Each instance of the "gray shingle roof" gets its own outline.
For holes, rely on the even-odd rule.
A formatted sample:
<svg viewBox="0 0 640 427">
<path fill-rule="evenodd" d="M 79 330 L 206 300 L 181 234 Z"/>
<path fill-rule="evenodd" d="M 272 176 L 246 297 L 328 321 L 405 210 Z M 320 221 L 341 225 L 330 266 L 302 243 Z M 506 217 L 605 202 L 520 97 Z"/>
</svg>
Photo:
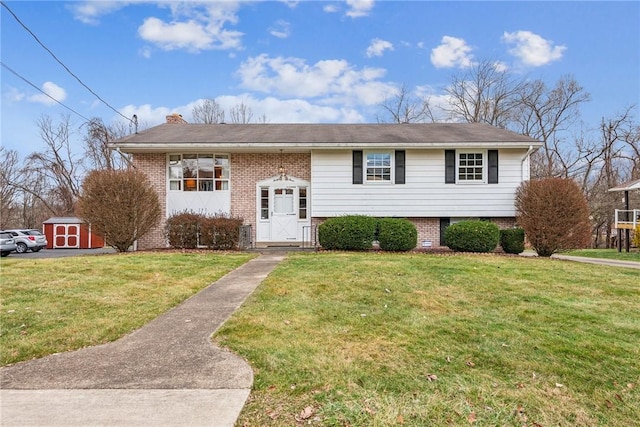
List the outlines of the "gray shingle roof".
<svg viewBox="0 0 640 427">
<path fill-rule="evenodd" d="M 539 141 L 510 131 L 479 123 L 467 124 L 438 123 L 418 124 L 180 124 L 166 123 L 121 139 L 111 144 L 125 152 L 154 151 L 167 151 L 184 148 L 199 148 L 215 146 L 219 148 L 236 149 L 249 149 L 270 148 L 280 149 L 295 148 L 299 149 L 349 147 L 385 146 L 394 147 L 437 147 L 475 145 L 475 146 L 536 147 L 542 145 Z"/>
</svg>

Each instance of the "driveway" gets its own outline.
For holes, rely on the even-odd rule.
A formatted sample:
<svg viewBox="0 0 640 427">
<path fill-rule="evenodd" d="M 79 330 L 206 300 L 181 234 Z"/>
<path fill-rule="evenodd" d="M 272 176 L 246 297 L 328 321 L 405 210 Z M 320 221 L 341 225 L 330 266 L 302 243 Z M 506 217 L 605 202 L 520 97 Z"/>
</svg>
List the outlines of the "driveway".
<svg viewBox="0 0 640 427">
<path fill-rule="evenodd" d="M 102 254 L 113 253 L 117 252 L 113 248 L 105 247 L 106 248 L 86 249 L 43 249 L 38 252 L 33 252 L 29 251 L 25 253 L 19 254 L 13 251 L 9 256 L 10 259 L 31 259 L 54 258 L 87 255 L 97 255 Z"/>
</svg>

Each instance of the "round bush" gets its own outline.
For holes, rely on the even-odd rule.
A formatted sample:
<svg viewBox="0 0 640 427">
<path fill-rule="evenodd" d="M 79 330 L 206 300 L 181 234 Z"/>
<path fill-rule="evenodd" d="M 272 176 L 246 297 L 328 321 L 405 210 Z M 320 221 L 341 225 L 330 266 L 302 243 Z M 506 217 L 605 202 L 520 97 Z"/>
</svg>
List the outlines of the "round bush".
<svg viewBox="0 0 640 427">
<path fill-rule="evenodd" d="M 417 244 L 417 230 L 414 224 L 407 219 L 393 218 L 383 218 L 378 221 L 378 240 L 381 249 L 387 251 L 408 251 L 414 249 Z"/>
<path fill-rule="evenodd" d="M 456 251 L 469 252 L 490 252 L 494 251 L 498 244 L 500 239 L 500 231 L 497 225 L 489 221 L 472 220 L 455 223 L 445 229 L 445 240 L 448 247 Z"/>
<path fill-rule="evenodd" d="M 170 246 L 175 248 L 186 249 L 192 249 L 197 247 L 198 243 L 198 236 L 199 224 L 203 217 L 200 215 L 190 212 L 183 212 L 175 214 L 168 218 L 165 227 L 165 233 Z"/>
<path fill-rule="evenodd" d="M 330 250 L 365 250 L 370 249 L 375 238 L 376 228 L 376 219 L 372 217 L 356 215 L 336 217 L 328 219 L 318 227 L 318 237 L 320 245 L 324 248 Z"/>
<path fill-rule="evenodd" d="M 519 254 L 523 252 L 524 248 L 525 234 L 523 228 L 514 228 L 512 229 L 508 229 L 500 230 L 500 244 L 505 253 L 514 254 Z"/>
</svg>

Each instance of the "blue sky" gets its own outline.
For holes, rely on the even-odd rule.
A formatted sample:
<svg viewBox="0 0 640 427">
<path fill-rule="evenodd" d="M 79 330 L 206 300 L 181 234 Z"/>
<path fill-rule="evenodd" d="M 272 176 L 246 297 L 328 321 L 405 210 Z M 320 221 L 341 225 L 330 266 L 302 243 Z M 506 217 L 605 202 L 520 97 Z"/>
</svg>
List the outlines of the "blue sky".
<svg viewBox="0 0 640 427">
<path fill-rule="evenodd" d="M 596 128 L 602 118 L 611 117 L 640 100 L 640 2 L 572 2 L 348 1 L 249 1 L 185 2 L 120 1 L 8 1 L 4 3 L 81 81 L 110 105 L 106 106 L 64 69 L 14 18 L 5 7 L 1 8 L 1 61 L 23 78 L 1 67 L 1 145 L 24 154 L 43 148 L 35 122 L 44 114 L 58 121 L 61 114 L 70 114 L 79 148 L 84 119 L 49 99 L 21 78 L 25 79 L 86 118 L 101 117 L 107 124 L 136 114 L 143 128 L 163 123 L 167 114 L 178 112 L 189 122 L 193 105 L 201 98 L 214 98 L 227 110 L 242 101 L 252 109 L 254 119 L 264 115 L 270 123 L 297 122 L 341 123 L 375 122 L 382 102 L 403 85 L 419 94 L 430 94 L 434 102 L 445 102 L 443 91 L 453 75 L 481 60 L 497 61 L 517 77 L 543 80 L 551 85 L 569 73 L 591 94 L 591 101 L 582 107 L 582 119 L 588 127 Z"/>
</svg>

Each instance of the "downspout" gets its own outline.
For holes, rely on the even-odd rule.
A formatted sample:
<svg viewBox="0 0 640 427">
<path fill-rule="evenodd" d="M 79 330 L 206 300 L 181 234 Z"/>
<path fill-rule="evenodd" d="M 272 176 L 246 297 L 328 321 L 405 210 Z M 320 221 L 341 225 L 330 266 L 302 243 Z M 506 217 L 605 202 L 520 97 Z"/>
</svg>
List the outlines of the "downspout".
<svg viewBox="0 0 640 427">
<path fill-rule="evenodd" d="M 524 177 L 524 162 L 529 159 L 530 155 L 536 150 L 534 148 L 531 144 L 527 152 L 521 161 L 521 172 L 523 175 L 523 179 Z M 529 169 L 529 178 L 527 179 L 530 179 L 530 166 Z"/>
</svg>

